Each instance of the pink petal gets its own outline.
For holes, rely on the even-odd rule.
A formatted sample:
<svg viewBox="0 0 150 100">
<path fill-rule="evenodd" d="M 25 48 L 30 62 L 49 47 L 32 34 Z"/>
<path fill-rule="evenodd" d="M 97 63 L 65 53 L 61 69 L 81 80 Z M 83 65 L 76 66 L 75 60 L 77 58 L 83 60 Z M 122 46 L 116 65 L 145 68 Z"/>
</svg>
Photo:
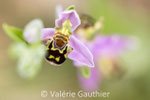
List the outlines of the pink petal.
<svg viewBox="0 0 150 100">
<path fill-rule="evenodd" d="M 42 34 L 41 39 L 43 40 L 47 38 L 45 37 L 53 37 L 54 33 L 55 33 L 55 29 L 53 28 L 46 28 L 42 29 Z"/>
<path fill-rule="evenodd" d="M 68 54 L 68 57 L 73 60 L 80 63 L 81 64 L 82 64 L 89 67 L 94 67 L 93 56 L 87 47 L 79 40 L 75 37 L 73 36 L 71 36 L 70 39 L 69 44 L 73 49 L 73 51 Z"/>
<path fill-rule="evenodd" d="M 55 22 L 56 27 L 61 28 L 64 21 L 69 20 L 70 20 L 70 21 L 72 24 L 72 31 L 74 31 L 81 23 L 80 19 L 76 11 L 74 10 L 69 10 L 62 12 L 60 16 L 59 15 L 59 20 L 58 18 Z"/>
</svg>

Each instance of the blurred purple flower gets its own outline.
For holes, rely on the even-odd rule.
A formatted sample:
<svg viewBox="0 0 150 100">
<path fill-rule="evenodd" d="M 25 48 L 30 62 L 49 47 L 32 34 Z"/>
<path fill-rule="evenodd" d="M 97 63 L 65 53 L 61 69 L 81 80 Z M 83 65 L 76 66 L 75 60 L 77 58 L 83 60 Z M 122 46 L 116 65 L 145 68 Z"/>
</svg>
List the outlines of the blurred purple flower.
<svg viewBox="0 0 150 100">
<path fill-rule="evenodd" d="M 114 59 L 120 55 L 120 53 L 127 49 L 129 47 L 128 44 L 129 43 L 128 39 L 122 36 L 117 35 L 113 35 L 109 36 L 100 35 L 98 36 L 92 41 L 85 42 L 86 45 L 92 53 L 94 58 L 95 67 L 93 68 L 91 68 L 91 74 L 89 78 L 86 78 L 82 76 L 78 71 L 77 75 L 78 73 L 78 77 L 81 87 L 86 91 L 91 91 L 98 90 L 100 85 L 101 79 L 102 78 L 101 71 L 99 69 L 103 66 L 99 66 L 102 64 L 99 64 L 102 57 L 107 56 L 111 57 L 109 58 L 114 58 Z M 78 62 L 74 62 L 74 65 L 80 67 L 78 66 L 83 66 L 82 64 Z"/>
</svg>

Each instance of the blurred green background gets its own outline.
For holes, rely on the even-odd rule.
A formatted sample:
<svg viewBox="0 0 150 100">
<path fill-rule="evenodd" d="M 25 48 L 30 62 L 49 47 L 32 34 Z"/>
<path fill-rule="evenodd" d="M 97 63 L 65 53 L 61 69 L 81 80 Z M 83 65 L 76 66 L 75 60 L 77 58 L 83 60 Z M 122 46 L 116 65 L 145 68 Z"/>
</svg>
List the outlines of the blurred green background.
<svg viewBox="0 0 150 100">
<path fill-rule="evenodd" d="M 97 19 L 101 16 L 105 17 L 104 18 L 104 29 L 100 32 L 103 34 L 111 34 L 113 33 L 124 34 L 132 36 L 136 36 L 140 41 L 139 48 L 133 52 L 130 52 L 124 55 L 123 60 L 123 66 L 125 67 L 126 71 L 125 75 L 119 79 L 103 79 L 99 90 L 111 92 L 109 98 L 79 98 L 85 100 L 90 99 L 101 100 L 99 99 L 112 100 L 149 100 L 150 98 L 150 51 L 150 27 L 150 1 L 148 0 L 0 0 L 0 25 L 2 26 L 3 23 L 7 23 L 9 24 L 23 29 L 26 24 L 31 20 L 35 18 L 40 18 L 44 21 L 45 27 L 54 27 L 55 11 L 56 5 L 61 5 L 65 8 L 70 5 L 75 4 L 77 12 L 82 13 L 88 14 Z M 50 96 L 46 98 L 42 98 L 40 94 L 42 90 L 53 90 L 57 91 L 61 90 L 72 91 L 76 91 L 80 90 L 78 82 L 76 73 L 76 69 L 70 60 L 68 60 L 60 67 L 55 67 L 45 62 L 43 62 L 42 68 L 39 74 L 34 79 L 30 80 L 24 79 L 20 77 L 16 71 L 16 61 L 11 59 L 8 55 L 8 51 L 9 47 L 13 41 L 5 35 L 1 26 L 0 29 L 0 100 L 28 100 L 26 99 L 34 100 L 39 100 L 46 99 L 44 100 L 57 99 L 61 98 L 51 98 Z M 80 99 L 78 98 L 72 98 L 75 99 Z"/>
</svg>

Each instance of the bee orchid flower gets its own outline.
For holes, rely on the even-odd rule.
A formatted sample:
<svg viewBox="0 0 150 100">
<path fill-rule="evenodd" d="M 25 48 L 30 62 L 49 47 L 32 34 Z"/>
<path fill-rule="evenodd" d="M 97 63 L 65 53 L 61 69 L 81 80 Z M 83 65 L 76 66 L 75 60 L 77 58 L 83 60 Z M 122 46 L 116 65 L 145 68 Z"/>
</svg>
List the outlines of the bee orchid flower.
<svg viewBox="0 0 150 100">
<path fill-rule="evenodd" d="M 67 58 L 68 58 L 74 61 L 79 62 L 88 67 L 94 67 L 93 56 L 89 49 L 78 39 L 73 35 L 72 34 L 75 30 L 80 24 L 80 19 L 76 11 L 75 11 L 73 6 L 72 6 L 67 9 L 68 10 L 63 11 L 59 14 L 59 18 L 57 20 L 56 18 L 55 25 L 57 27 L 53 28 L 44 28 L 42 31 L 42 41 L 44 41 L 45 42 L 47 47 L 46 50 L 47 50 L 46 59 L 49 63 L 53 64 L 58 65 L 62 64 L 66 59 Z"/>
</svg>

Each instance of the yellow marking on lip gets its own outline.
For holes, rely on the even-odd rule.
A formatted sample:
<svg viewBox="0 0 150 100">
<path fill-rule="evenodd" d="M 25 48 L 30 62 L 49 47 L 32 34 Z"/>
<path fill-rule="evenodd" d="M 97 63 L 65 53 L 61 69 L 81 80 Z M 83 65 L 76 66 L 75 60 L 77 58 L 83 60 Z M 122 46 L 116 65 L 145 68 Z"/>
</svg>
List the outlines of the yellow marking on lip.
<svg viewBox="0 0 150 100">
<path fill-rule="evenodd" d="M 49 46 L 51 42 L 51 40 L 46 47 L 46 50 L 49 50 Z"/>
<path fill-rule="evenodd" d="M 56 57 L 55 59 L 58 63 L 60 61 L 60 57 Z"/>
<path fill-rule="evenodd" d="M 57 48 L 51 48 L 51 50 L 55 51 L 56 50 L 60 51 L 58 52 L 62 54 L 64 50 L 61 50 Z"/>
<path fill-rule="evenodd" d="M 53 59 L 51 58 L 56 58 L 52 55 L 51 54 L 48 58 Z"/>
<path fill-rule="evenodd" d="M 65 54 L 64 57 L 67 58 L 67 54 Z"/>
<path fill-rule="evenodd" d="M 53 41 L 51 50 L 54 50 L 52 51 L 57 50 L 59 51 L 59 53 L 63 54 L 63 52 L 66 48 L 66 46 L 61 50 L 58 48 L 54 48 L 54 43 Z"/>
<path fill-rule="evenodd" d="M 49 47 L 47 45 L 46 50 L 49 50 Z"/>
</svg>

